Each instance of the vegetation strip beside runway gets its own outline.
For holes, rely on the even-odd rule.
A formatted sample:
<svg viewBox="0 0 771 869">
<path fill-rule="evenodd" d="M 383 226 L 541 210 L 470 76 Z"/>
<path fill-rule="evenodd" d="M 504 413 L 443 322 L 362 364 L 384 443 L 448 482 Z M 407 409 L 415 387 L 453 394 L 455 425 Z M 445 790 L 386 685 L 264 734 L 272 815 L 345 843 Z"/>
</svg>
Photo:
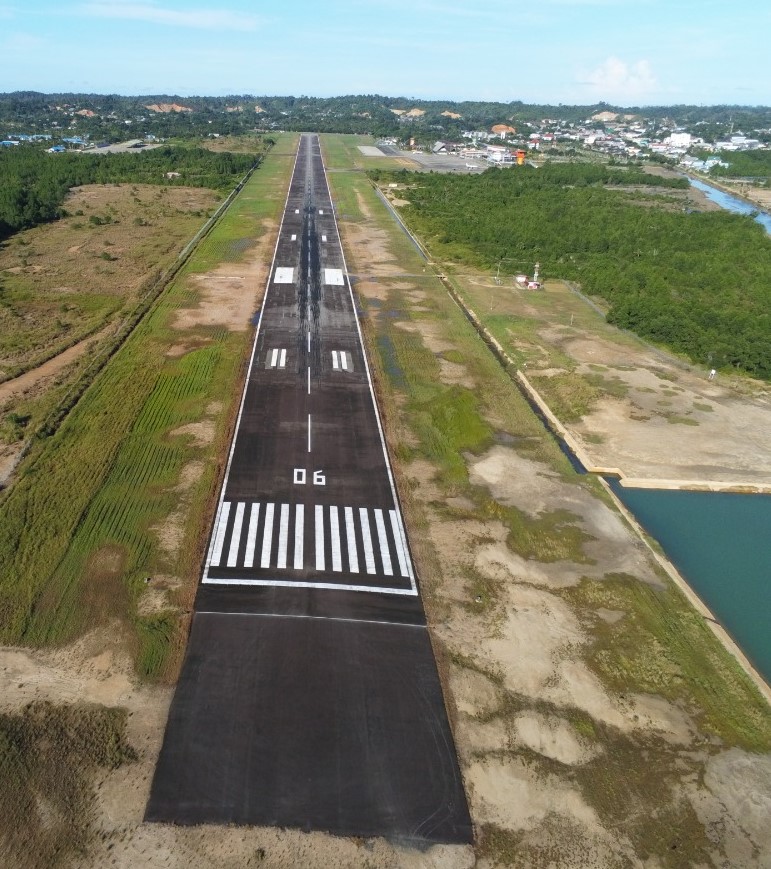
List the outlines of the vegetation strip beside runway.
<svg viewBox="0 0 771 869">
<path fill-rule="evenodd" d="M 195 278 L 223 260 L 237 263 L 268 229 L 281 209 L 283 181 L 291 167 L 288 148 L 279 143 L 199 249 L 92 385 L 54 438 L 46 441 L 32 468 L 23 471 L 1 505 L 0 558 L 5 566 L 2 581 L 2 641 L 36 645 L 63 642 L 93 626 L 115 618 L 132 627 L 138 671 L 149 678 L 171 677 L 182 637 L 182 613 L 193 594 L 199 566 L 204 513 L 211 498 L 226 437 L 227 424 L 250 335 L 246 321 L 234 332 L 223 317 L 195 319 L 203 291 Z M 136 607 L 149 577 L 170 576 L 166 607 L 140 615 Z M 160 539 L 158 530 L 173 516 L 173 545 Z M 256 298 L 263 288 L 244 282 L 242 291 Z M 212 434 L 199 437 L 195 426 L 203 423 Z"/>
</svg>

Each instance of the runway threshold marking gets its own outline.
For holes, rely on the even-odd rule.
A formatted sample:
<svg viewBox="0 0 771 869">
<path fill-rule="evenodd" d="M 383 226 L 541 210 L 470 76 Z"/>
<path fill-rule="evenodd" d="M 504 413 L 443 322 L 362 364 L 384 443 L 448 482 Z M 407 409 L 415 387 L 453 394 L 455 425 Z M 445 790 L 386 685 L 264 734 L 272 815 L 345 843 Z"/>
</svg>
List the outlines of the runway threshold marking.
<svg viewBox="0 0 771 869">
<path fill-rule="evenodd" d="M 212 553 L 210 568 L 221 571 L 228 568 L 249 570 L 253 568 L 255 551 L 259 548 L 260 554 L 259 570 L 277 571 L 325 571 L 327 564 L 327 554 L 331 554 L 331 570 L 336 573 L 358 574 L 363 571 L 370 576 L 397 577 L 409 582 L 411 578 L 409 556 L 401 535 L 396 511 L 389 509 L 316 504 L 312 509 L 313 523 L 310 562 L 306 563 L 305 540 L 305 504 L 277 503 L 224 502 L 218 526 L 218 550 Z M 244 585 L 249 583 L 270 584 L 270 579 L 260 576 L 236 576 Z M 206 577 L 203 582 L 225 583 L 227 577 Z M 328 588 L 328 583 L 319 583 L 318 587 Z M 264 509 L 262 523 L 260 519 L 262 505 Z M 359 553 L 363 553 L 363 566 Z"/>
<path fill-rule="evenodd" d="M 247 541 L 244 559 L 244 566 L 248 568 L 252 567 L 254 563 L 254 559 L 257 529 L 259 519 L 260 503 L 254 503 L 251 508 L 249 526 L 247 536 Z"/>
<path fill-rule="evenodd" d="M 295 512 L 295 527 L 294 550 L 294 557 L 293 566 L 295 570 L 302 570 L 304 562 L 304 504 L 297 504 Z"/>
</svg>

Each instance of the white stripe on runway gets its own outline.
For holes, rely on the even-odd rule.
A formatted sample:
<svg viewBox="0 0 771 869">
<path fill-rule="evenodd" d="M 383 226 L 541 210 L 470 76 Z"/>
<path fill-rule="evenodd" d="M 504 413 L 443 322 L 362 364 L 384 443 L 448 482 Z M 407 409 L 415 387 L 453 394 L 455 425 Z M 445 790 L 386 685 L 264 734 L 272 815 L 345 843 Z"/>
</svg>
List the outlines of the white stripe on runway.
<svg viewBox="0 0 771 869">
<path fill-rule="evenodd" d="M 343 370 L 350 370 L 348 361 L 349 353 L 345 351 L 341 351 L 340 355 L 341 359 L 341 366 Z"/>
<path fill-rule="evenodd" d="M 368 512 L 366 508 L 359 509 L 364 550 L 366 570 L 367 574 L 375 574 L 376 570 L 368 516 Z"/>
<path fill-rule="evenodd" d="M 273 349 L 271 355 L 270 367 L 276 367 L 278 359 L 278 355 L 279 353 L 278 349 Z"/>
<path fill-rule="evenodd" d="M 330 506 L 330 513 L 331 542 L 332 554 L 332 570 L 338 572 L 342 572 L 342 559 L 340 538 L 339 529 L 339 523 L 338 510 L 337 506 Z"/>
<path fill-rule="evenodd" d="M 308 446 L 307 450 L 309 454 L 311 451 L 311 414 L 308 414 Z"/>
<path fill-rule="evenodd" d="M 315 562 L 317 571 L 323 571 L 325 567 L 324 542 L 323 513 L 323 507 L 316 504 L 315 511 Z"/>
<path fill-rule="evenodd" d="M 311 391 L 311 371 L 310 366 L 308 366 L 307 371 L 307 394 L 310 395 Z"/>
<path fill-rule="evenodd" d="M 295 531 L 294 556 L 294 570 L 302 570 L 304 565 L 303 557 L 304 539 L 304 504 L 296 504 Z"/>
<path fill-rule="evenodd" d="M 359 568 L 358 557 L 355 534 L 355 528 L 354 524 L 353 511 L 351 507 L 345 507 L 344 511 L 346 527 L 349 568 L 351 573 L 359 573 Z"/>
<path fill-rule="evenodd" d="M 380 548 L 381 557 L 383 562 L 384 573 L 389 576 L 393 575 L 393 571 L 391 561 L 382 509 L 375 509 L 374 512 Z"/>
<path fill-rule="evenodd" d="M 235 517 L 228 556 L 227 561 L 227 566 L 232 567 L 236 566 L 242 528 L 244 510 L 245 506 L 244 502 L 238 502 Z"/>
<path fill-rule="evenodd" d="M 265 525 L 263 533 L 263 538 L 260 564 L 261 568 L 266 568 L 270 566 L 270 562 L 272 542 L 272 538 L 274 511 L 274 503 L 266 503 L 265 521 Z"/>
<path fill-rule="evenodd" d="M 277 267 L 275 271 L 274 282 L 278 284 L 291 284 L 294 280 L 294 267 Z"/>
<path fill-rule="evenodd" d="M 322 242 L 327 242 L 327 237 L 326 235 L 322 235 L 321 238 Z"/>
<path fill-rule="evenodd" d="M 279 366 L 279 367 L 284 368 L 286 364 L 286 349 L 281 349 L 280 353 Z"/>
<path fill-rule="evenodd" d="M 250 568 L 253 567 L 256 541 L 256 537 L 259 514 L 260 507 L 260 503 L 253 503 L 251 509 L 247 537 L 246 549 L 244 559 L 244 567 Z"/>
<path fill-rule="evenodd" d="M 339 368 L 338 353 L 337 351 L 332 351 L 332 359 L 333 369 L 336 370 Z"/>
<path fill-rule="evenodd" d="M 296 234 L 292 234 L 291 237 L 291 241 L 296 241 L 297 238 Z"/>
<path fill-rule="evenodd" d="M 225 533 L 229 516 L 230 506 L 230 502 L 223 501 L 220 513 L 219 520 L 212 553 L 211 564 L 218 567 L 221 559 Z"/>
<path fill-rule="evenodd" d="M 332 268 L 324 268 L 324 284 L 331 285 L 344 286 L 345 284 L 342 269 Z"/>
<path fill-rule="evenodd" d="M 397 515 L 395 510 L 389 510 L 390 519 L 394 537 L 401 576 L 409 579 L 409 572 L 407 566 L 407 560 L 408 556 L 404 548 L 404 543 L 401 537 L 400 529 L 398 523 Z"/>
<path fill-rule="evenodd" d="M 278 545 L 278 554 L 277 567 L 280 569 L 286 569 L 287 563 L 288 532 L 289 510 L 289 504 L 282 504 L 280 514 L 279 538 Z"/>
<path fill-rule="evenodd" d="M 299 214 L 300 212 L 300 210 L 299 209 L 295 209 L 295 214 Z"/>
</svg>

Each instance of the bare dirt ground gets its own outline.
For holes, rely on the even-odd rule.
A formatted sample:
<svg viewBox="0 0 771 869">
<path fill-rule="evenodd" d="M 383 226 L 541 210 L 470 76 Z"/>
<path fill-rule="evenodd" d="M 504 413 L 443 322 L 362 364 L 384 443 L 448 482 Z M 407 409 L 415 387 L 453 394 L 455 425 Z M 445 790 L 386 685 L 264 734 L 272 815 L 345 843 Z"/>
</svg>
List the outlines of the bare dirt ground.
<svg viewBox="0 0 771 869">
<path fill-rule="evenodd" d="M 12 398 L 41 386 L 48 380 L 55 377 L 87 351 L 112 331 L 113 327 L 109 326 L 100 332 L 81 341 L 39 366 L 13 379 L 0 383 L 0 405 Z"/>
<path fill-rule="evenodd" d="M 620 469 L 625 477 L 653 484 L 661 481 L 728 484 L 737 487 L 771 487 L 771 443 L 766 435 L 771 421 L 771 388 L 758 381 L 722 374 L 709 381 L 707 370 L 685 365 L 678 360 L 608 328 L 600 328 L 599 320 L 588 328 L 540 326 L 537 337 L 569 358 L 574 375 L 600 378 L 598 397 L 579 421 L 566 423 L 566 427 L 578 438 L 593 465 Z M 549 298 L 561 297 L 569 304 L 569 291 L 563 286 L 548 284 Z M 567 371 L 548 363 L 547 377 Z M 538 375 L 537 363 L 528 366 L 528 376 Z"/>
</svg>

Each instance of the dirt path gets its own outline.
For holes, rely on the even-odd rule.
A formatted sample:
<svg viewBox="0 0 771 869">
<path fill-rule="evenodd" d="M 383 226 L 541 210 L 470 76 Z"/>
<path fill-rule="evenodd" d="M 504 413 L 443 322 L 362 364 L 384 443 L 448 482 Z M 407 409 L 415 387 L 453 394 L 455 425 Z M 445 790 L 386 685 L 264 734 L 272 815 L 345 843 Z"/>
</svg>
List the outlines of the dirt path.
<svg viewBox="0 0 771 869">
<path fill-rule="evenodd" d="M 111 324 L 100 331 L 82 340 L 35 368 L 15 378 L 0 383 L 0 404 L 23 393 L 42 385 L 46 381 L 56 376 L 65 368 L 78 359 L 91 347 L 97 346 L 100 341 L 116 328 Z"/>
</svg>

